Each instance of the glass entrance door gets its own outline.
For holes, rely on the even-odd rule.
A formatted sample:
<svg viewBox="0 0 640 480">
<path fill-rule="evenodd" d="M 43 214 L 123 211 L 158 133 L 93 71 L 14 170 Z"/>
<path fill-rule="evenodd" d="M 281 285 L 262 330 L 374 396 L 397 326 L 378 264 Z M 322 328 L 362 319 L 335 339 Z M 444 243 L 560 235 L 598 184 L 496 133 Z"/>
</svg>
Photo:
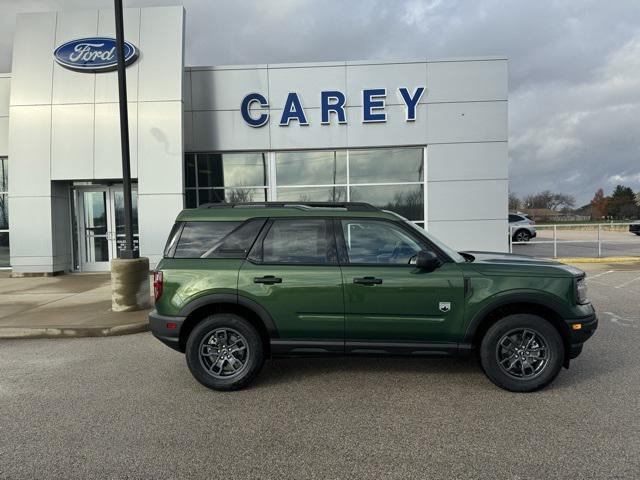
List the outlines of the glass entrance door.
<svg viewBox="0 0 640 480">
<path fill-rule="evenodd" d="M 77 222 L 78 230 L 78 266 L 81 271 L 108 271 L 110 267 L 109 263 L 111 259 L 118 256 L 118 251 L 124 249 L 124 199 L 121 185 L 110 187 L 94 187 L 78 189 L 75 192 Z M 134 187 L 132 192 L 133 227 L 134 231 L 134 248 L 139 249 L 137 205 L 137 191 Z"/>
</svg>

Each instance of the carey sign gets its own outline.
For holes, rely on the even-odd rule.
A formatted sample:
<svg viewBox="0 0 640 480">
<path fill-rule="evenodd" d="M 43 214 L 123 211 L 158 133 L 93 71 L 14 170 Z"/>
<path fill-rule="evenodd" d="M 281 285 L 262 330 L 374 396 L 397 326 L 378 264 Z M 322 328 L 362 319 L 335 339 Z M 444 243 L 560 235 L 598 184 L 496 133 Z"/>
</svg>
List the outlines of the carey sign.
<svg viewBox="0 0 640 480">
<path fill-rule="evenodd" d="M 117 69 L 116 39 L 107 37 L 93 37 L 73 40 L 65 43 L 56 48 L 54 52 L 54 57 L 57 63 L 68 69 L 84 72 L 103 72 Z M 138 49 L 131 43 L 125 42 L 124 46 L 125 56 L 125 66 L 132 63 L 138 58 Z"/>
<path fill-rule="evenodd" d="M 386 88 L 362 89 L 362 123 L 375 123 L 386 122 L 387 116 L 385 111 L 387 94 Z M 320 92 L 321 125 L 331 125 L 331 118 L 336 117 L 339 124 L 347 124 L 346 113 L 347 99 L 343 92 L 334 90 Z M 269 120 L 269 113 L 263 110 L 269 107 L 268 99 L 260 93 L 250 93 L 243 98 L 240 109 L 244 121 L 251 127 L 261 127 L 267 124 Z M 286 99 L 278 125 L 284 127 L 289 125 L 291 121 L 295 121 L 300 125 L 309 125 L 305 111 L 299 96 L 296 92 L 289 92 Z M 419 86 L 412 89 L 405 87 L 398 88 L 396 93 L 405 107 L 405 122 L 414 122 L 416 118 L 417 106 L 425 91 L 425 86 Z M 252 108 L 255 104 L 261 108 L 258 112 L 253 112 Z"/>
</svg>

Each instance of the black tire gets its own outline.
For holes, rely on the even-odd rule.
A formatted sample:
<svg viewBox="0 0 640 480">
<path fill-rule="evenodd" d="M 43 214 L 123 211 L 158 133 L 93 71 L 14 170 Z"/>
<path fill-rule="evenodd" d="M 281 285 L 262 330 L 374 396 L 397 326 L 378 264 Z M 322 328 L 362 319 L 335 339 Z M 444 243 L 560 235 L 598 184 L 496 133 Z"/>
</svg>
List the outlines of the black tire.
<svg viewBox="0 0 640 480">
<path fill-rule="evenodd" d="M 551 383 L 557 376 L 564 362 L 564 346 L 560 334 L 546 319 L 535 315 L 527 314 L 514 314 L 503 318 L 490 327 L 483 338 L 480 347 L 480 362 L 485 374 L 495 384 L 503 389 L 515 392 L 529 392 L 541 389 Z M 517 334 L 521 331 L 526 332 L 523 338 Z M 513 345 L 513 349 L 505 348 L 504 345 Z M 525 350 L 522 343 L 528 343 Z M 506 367 L 513 367 L 508 372 Z M 504 366 L 499 365 L 501 359 Z"/>
<path fill-rule="evenodd" d="M 227 391 L 240 389 L 249 385 L 259 372 L 264 362 L 264 354 L 261 338 L 254 326 L 242 317 L 229 313 L 220 313 L 208 317 L 198 323 L 189 336 L 187 341 L 185 354 L 188 367 L 195 378 L 202 384 L 210 389 Z"/>
<path fill-rule="evenodd" d="M 515 232 L 513 236 L 513 241 L 516 242 L 529 242 L 531 238 L 531 234 L 528 230 L 524 229 L 520 229 Z"/>
</svg>

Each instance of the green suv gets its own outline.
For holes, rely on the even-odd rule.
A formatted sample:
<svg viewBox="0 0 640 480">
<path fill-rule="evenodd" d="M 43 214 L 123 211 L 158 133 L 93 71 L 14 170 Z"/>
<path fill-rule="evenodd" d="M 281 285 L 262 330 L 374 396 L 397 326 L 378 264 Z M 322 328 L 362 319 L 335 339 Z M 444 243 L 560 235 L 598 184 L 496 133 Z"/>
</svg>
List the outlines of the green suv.
<svg viewBox="0 0 640 480">
<path fill-rule="evenodd" d="M 598 327 L 594 309 L 586 296 L 585 272 L 556 262 L 517 255 L 483 252 L 456 252 L 399 215 L 362 203 L 310 203 L 292 204 L 267 202 L 247 204 L 213 204 L 180 212 L 154 276 L 155 309 L 149 316 L 152 333 L 168 346 L 185 353 L 189 370 L 202 385 L 222 391 L 245 387 L 256 377 L 267 357 L 358 355 L 464 356 L 476 351 L 485 374 L 497 385 L 511 391 L 534 391 L 550 383 L 581 351 L 583 344 Z"/>
</svg>

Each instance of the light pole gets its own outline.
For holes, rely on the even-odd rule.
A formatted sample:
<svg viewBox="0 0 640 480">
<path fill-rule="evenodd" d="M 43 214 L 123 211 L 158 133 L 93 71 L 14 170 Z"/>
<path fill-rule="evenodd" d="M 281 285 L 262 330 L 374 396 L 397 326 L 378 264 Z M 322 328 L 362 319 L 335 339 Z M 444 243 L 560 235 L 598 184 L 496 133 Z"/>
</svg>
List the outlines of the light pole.
<svg viewBox="0 0 640 480">
<path fill-rule="evenodd" d="M 123 189 L 124 205 L 124 226 L 125 240 L 124 249 L 118 249 L 118 258 L 111 259 L 112 311 L 130 311 L 142 309 L 148 307 L 150 302 L 149 263 L 149 258 L 139 258 L 139 252 L 134 250 L 133 235 L 131 182 L 128 119 L 125 62 L 123 18 L 122 0 L 114 0 L 115 10 L 116 47 L 119 99 Z"/>
<path fill-rule="evenodd" d="M 123 13 L 122 0 L 114 0 L 115 8 L 115 18 L 116 46 L 120 120 L 121 146 L 123 186 L 124 208 L 124 228 L 125 242 L 124 249 L 118 250 L 119 258 L 126 259 L 134 259 L 139 257 L 138 251 L 134 250 L 133 237 L 132 210 L 131 184 L 130 165 L 130 155 L 126 79 L 123 20 Z"/>
</svg>

